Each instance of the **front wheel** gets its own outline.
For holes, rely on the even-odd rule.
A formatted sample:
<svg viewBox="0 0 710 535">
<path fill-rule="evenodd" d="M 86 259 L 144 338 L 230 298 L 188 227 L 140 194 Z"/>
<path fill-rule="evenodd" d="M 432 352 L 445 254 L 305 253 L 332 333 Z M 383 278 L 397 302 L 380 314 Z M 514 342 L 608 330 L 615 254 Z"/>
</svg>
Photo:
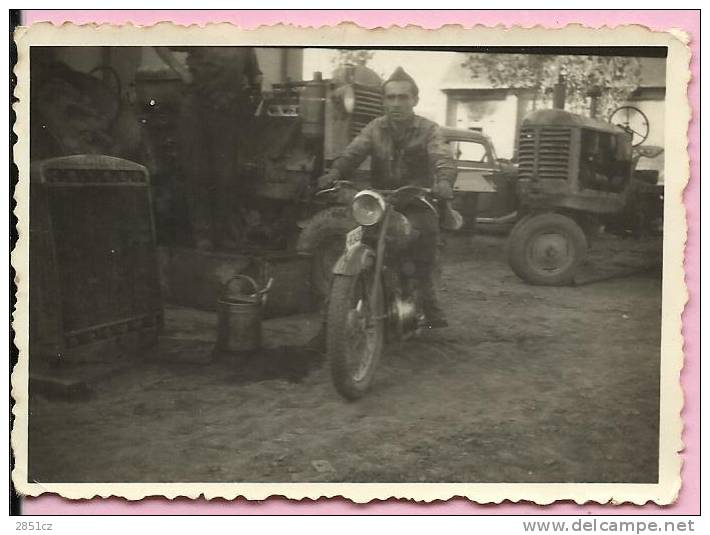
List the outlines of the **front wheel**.
<svg viewBox="0 0 710 535">
<path fill-rule="evenodd" d="M 572 218 L 556 213 L 544 213 L 526 217 L 517 223 L 509 235 L 508 255 L 509 263 L 515 274 L 525 281 L 536 285 L 559 286 L 568 285 L 573 283 L 576 270 L 584 257 L 588 246 L 586 237 L 582 229 Z"/>
<path fill-rule="evenodd" d="M 384 299 L 381 285 L 376 300 L 375 306 L 370 306 L 370 296 L 373 282 L 372 270 L 352 276 L 335 275 L 332 282 L 327 318 L 326 348 L 333 382 L 336 389 L 347 400 L 355 400 L 361 397 L 370 389 L 384 347 Z"/>
</svg>

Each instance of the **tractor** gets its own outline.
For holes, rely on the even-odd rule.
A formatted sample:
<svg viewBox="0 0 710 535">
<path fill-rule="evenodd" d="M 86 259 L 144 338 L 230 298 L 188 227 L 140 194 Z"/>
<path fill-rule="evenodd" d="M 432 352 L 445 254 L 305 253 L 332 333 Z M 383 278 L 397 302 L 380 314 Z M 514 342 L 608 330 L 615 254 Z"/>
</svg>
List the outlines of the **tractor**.
<svg viewBox="0 0 710 535">
<path fill-rule="evenodd" d="M 572 284 L 578 267 L 584 258 L 591 239 L 601 226 L 612 225 L 626 213 L 638 194 L 638 180 L 633 179 L 635 166 L 643 151 L 637 148 L 648 137 L 648 121 L 640 110 L 631 108 L 642 126 L 634 130 L 628 121 L 629 107 L 623 107 L 612 114 L 610 123 L 558 109 L 536 111 L 526 116 L 522 123 L 519 135 L 516 195 L 518 204 L 517 222 L 510 233 L 508 241 L 508 260 L 513 271 L 522 279 L 530 284 L 555 286 Z M 627 122 L 622 120 L 626 112 Z"/>
<path fill-rule="evenodd" d="M 362 66 L 347 66 L 335 70 L 331 79 L 326 80 L 316 71 L 311 81 L 289 82 L 274 85 L 271 93 L 266 95 L 256 111 L 254 141 L 243 167 L 246 181 L 253 185 L 246 224 L 257 242 L 312 255 L 312 289 L 317 300 L 322 299 L 329 289 L 332 267 L 342 250 L 346 233 L 357 225 L 351 216 L 347 199 L 324 199 L 314 196 L 317 180 L 354 137 L 373 119 L 382 114 L 381 79 L 374 71 Z M 366 161 L 351 179 L 366 182 L 370 173 Z"/>
</svg>

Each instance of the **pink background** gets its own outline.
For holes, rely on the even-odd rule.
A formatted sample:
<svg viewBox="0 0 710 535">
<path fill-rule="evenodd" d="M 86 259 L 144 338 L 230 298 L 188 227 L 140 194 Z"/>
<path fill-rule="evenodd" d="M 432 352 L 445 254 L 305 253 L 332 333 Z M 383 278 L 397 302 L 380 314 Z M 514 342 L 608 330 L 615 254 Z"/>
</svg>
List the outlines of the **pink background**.
<svg viewBox="0 0 710 535">
<path fill-rule="evenodd" d="M 683 414 L 685 422 L 683 484 L 678 501 L 673 506 L 661 507 L 651 504 L 643 506 L 578 506 L 572 503 L 559 503 L 544 507 L 527 504 L 507 504 L 496 506 L 481 506 L 460 498 L 428 505 L 394 500 L 358 505 L 342 499 L 323 499 L 316 502 L 299 502 L 276 498 L 260 502 L 213 500 L 199 500 L 150 498 L 135 503 L 119 499 L 67 500 L 52 495 L 24 499 L 22 512 L 29 514 L 269 514 L 482 514 L 490 515 L 533 514 L 699 514 L 700 508 L 700 200 L 699 174 L 700 154 L 699 138 L 700 10 L 649 10 L 591 11 L 587 10 L 493 11 L 358 10 L 245 11 L 93 10 L 26 10 L 23 25 L 46 20 L 59 25 L 67 20 L 76 23 L 128 23 L 147 25 L 168 20 L 183 24 L 204 24 L 210 22 L 231 22 L 246 28 L 282 22 L 304 25 L 336 24 L 342 21 L 353 21 L 364 27 L 416 24 L 426 28 L 434 28 L 450 23 L 472 26 L 476 24 L 496 24 L 557 27 L 576 22 L 594 27 L 634 23 L 660 30 L 680 27 L 691 35 L 692 73 L 689 95 L 693 110 L 693 118 L 689 128 L 689 149 L 691 157 L 691 179 L 685 193 L 689 231 L 686 253 L 686 280 L 691 296 L 683 317 L 686 358 L 681 378 L 686 397 Z"/>
</svg>

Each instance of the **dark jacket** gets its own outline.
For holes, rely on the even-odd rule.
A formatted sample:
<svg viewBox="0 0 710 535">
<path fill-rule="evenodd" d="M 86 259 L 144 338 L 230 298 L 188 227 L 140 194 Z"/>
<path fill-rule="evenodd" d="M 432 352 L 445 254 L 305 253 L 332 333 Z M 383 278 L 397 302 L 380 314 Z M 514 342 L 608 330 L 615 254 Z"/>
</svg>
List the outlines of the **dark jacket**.
<svg viewBox="0 0 710 535">
<path fill-rule="evenodd" d="M 385 117 L 380 117 L 370 122 L 334 162 L 333 167 L 346 179 L 367 157 L 371 155 L 372 186 L 384 189 L 389 189 L 409 184 L 430 187 L 438 181 L 447 181 L 453 186 L 457 173 L 451 150 L 441 134 L 437 123 L 416 115 L 400 137 Z"/>
</svg>

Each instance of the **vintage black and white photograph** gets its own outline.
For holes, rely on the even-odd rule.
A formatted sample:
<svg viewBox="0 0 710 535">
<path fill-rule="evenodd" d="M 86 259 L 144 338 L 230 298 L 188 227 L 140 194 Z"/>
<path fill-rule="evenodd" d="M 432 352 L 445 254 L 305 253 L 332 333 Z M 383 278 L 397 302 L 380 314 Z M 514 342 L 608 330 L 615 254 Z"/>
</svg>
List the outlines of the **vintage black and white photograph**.
<svg viewBox="0 0 710 535">
<path fill-rule="evenodd" d="M 438 45 L 346 42 L 257 46 L 252 36 L 232 44 L 180 40 L 38 43 L 26 47 L 28 161 L 21 176 L 27 195 L 27 342 L 24 348 L 26 402 L 26 472 L 14 473 L 18 487 L 34 494 L 66 484 L 106 484 L 118 496 L 124 483 L 196 484 L 368 484 L 626 484 L 653 487 L 678 478 L 675 451 L 663 450 L 662 429 L 677 432 L 676 389 L 663 394 L 664 358 L 680 365 L 679 316 L 665 334 L 664 289 L 670 284 L 663 258 L 685 229 L 668 224 L 668 188 L 679 193 L 686 179 L 669 166 L 669 41 L 614 40 L 614 44 L 507 42 Z M 575 499 L 574 486 L 556 495 Z"/>
</svg>

